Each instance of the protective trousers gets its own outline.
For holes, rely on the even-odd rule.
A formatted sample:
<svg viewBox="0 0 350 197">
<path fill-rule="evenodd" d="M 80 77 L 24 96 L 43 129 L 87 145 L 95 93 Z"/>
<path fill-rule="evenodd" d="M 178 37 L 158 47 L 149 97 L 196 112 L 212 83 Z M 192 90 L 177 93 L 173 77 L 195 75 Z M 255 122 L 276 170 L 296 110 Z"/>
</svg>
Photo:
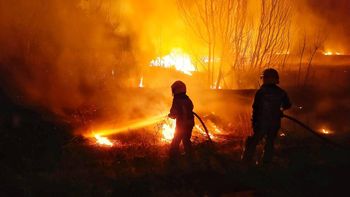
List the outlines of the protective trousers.
<svg viewBox="0 0 350 197">
<path fill-rule="evenodd" d="M 193 127 L 184 127 L 182 128 L 177 126 L 175 132 L 174 137 L 171 143 L 170 148 L 170 155 L 173 156 L 179 155 L 179 146 L 181 142 L 182 141 L 186 155 L 190 156 L 192 152 L 192 148 L 191 139 L 192 131 Z"/>
<path fill-rule="evenodd" d="M 266 137 L 266 142 L 265 142 L 263 158 L 263 163 L 266 164 L 271 162 L 274 154 L 274 142 L 277 135 L 279 129 L 260 129 L 256 131 L 255 131 L 253 136 L 248 137 L 246 141 L 244 154 L 242 160 L 248 162 L 252 162 L 254 156 L 256 151 L 256 147 L 261 140 L 265 137 Z"/>
</svg>

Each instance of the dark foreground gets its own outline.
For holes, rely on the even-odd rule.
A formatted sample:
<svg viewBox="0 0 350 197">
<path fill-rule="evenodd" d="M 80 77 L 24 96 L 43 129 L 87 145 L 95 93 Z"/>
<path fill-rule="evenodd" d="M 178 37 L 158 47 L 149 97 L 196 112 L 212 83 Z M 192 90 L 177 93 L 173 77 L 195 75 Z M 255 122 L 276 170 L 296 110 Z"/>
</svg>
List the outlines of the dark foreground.
<svg viewBox="0 0 350 197">
<path fill-rule="evenodd" d="M 147 132 L 139 131 L 144 134 L 133 133 L 128 136 L 123 136 L 125 140 L 120 142 L 118 146 L 111 148 L 97 146 L 90 141 L 82 138 L 73 138 L 71 132 L 73 128 L 67 124 L 58 121 L 47 112 L 43 111 L 38 112 L 15 104 L 1 96 L 0 164 L 1 174 L 0 190 L 1 196 L 283 196 L 329 196 L 342 195 L 348 193 L 348 177 L 350 177 L 350 151 L 331 147 L 296 127 L 278 140 L 275 161 L 269 166 L 253 165 L 249 166 L 240 162 L 240 157 L 244 143 L 242 139 L 236 136 L 225 135 L 224 139 L 212 146 L 202 140 L 195 140 L 195 153 L 192 159 L 182 156 L 176 160 L 169 160 L 167 156 L 168 144 L 158 142 L 153 138 L 149 138 Z M 344 132 L 328 137 L 349 147 L 349 135 Z M 261 147 L 259 147 L 258 155 L 261 155 Z"/>
<path fill-rule="evenodd" d="M 277 158 L 271 166 L 262 166 L 258 165 L 248 166 L 239 161 L 241 141 L 233 141 L 220 144 L 216 144 L 214 149 L 205 143 L 195 145 L 196 152 L 192 159 L 183 156 L 174 161 L 166 158 L 166 146 L 133 145 L 122 148 L 115 148 L 109 149 L 83 144 L 72 144 L 64 148 L 62 153 L 55 155 L 44 155 L 35 157 L 27 155 L 16 155 L 18 160 L 1 162 L 2 176 L 1 191 L 2 195 L 17 196 L 47 196 L 51 195 L 58 196 L 263 196 L 267 195 L 286 196 L 332 196 L 347 193 L 348 189 L 348 183 L 347 179 L 350 175 L 350 160 L 346 151 L 334 150 L 327 146 L 320 146 L 316 144 L 291 145 L 286 148 L 281 148 L 282 142 L 278 144 Z"/>
</svg>

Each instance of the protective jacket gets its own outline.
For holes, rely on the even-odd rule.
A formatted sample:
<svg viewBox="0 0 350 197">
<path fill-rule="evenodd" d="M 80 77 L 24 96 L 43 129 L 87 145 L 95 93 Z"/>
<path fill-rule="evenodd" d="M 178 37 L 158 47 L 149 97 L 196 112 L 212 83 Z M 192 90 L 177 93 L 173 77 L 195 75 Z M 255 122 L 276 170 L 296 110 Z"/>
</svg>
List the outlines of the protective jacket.
<svg viewBox="0 0 350 197">
<path fill-rule="evenodd" d="M 176 127 L 179 128 L 184 128 L 193 127 L 194 125 L 193 104 L 190 98 L 184 93 L 179 93 L 181 94 L 175 94 L 174 97 L 170 111 L 169 117 L 175 119 L 176 119 Z"/>
<path fill-rule="evenodd" d="M 282 115 L 282 111 L 291 107 L 291 104 L 286 92 L 279 87 L 275 84 L 264 84 L 257 92 L 254 99 L 253 106 L 252 123 L 254 132 L 253 136 L 249 136 L 246 141 L 245 150 L 242 158 L 244 161 L 251 162 L 255 153 L 257 145 L 262 138 L 266 137 L 266 140 L 264 148 L 263 163 L 267 164 L 271 162 L 273 157 L 274 151 L 274 141 L 280 128 Z"/>
<path fill-rule="evenodd" d="M 254 131 L 263 129 L 266 130 L 277 130 L 280 128 L 282 115 L 282 110 L 285 110 L 291 108 L 291 103 L 288 96 L 286 92 L 278 86 L 274 84 L 264 84 L 256 93 L 253 104 L 252 123 Z"/>
</svg>

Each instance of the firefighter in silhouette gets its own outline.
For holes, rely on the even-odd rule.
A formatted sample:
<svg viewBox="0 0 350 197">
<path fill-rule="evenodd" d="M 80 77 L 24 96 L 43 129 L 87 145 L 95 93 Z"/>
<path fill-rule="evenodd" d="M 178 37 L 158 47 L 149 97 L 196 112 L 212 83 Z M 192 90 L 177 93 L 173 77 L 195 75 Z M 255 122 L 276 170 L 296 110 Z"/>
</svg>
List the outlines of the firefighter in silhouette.
<svg viewBox="0 0 350 197">
<path fill-rule="evenodd" d="M 243 154 L 243 161 L 250 163 L 252 162 L 256 149 L 257 144 L 265 137 L 265 142 L 263 160 L 263 164 L 267 164 L 271 162 L 273 157 L 274 149 L 274 142 L 281 125 L 281 119 L 283 114 L 283 110 L 289 109 L 291 107 L 291 103 L 286 92 L 277 85 L 279 82 L 279 77 L 278 72 L 274 69 L 270 68 L 263 71 L 261 77 L 264 83 L 256 93 L 252 107 L 253 108 L 252 119 L 252 124 L 254 135 L 247 138 L 245 146 L 245 150 Z"/>
<path fill-rule="evenodd" d="M 176 127 L 173 140 L 172 140 L 170 148 L 170 155 L 171 157 L 179 155 L 179 146 L 182 141 L 186 155 L 190 156 L 192 149 L 191 144 L 191 140 L 192 130 L 194 126 L 193 104 L 190 98 L 186 94 L 186 85 L 181 81 L 176 81 L 172 84 L 171 88 L 173 96 L 173 100 L 169 115 L 168 116 L 173 119 L 176 119 Z"/>
</svg>

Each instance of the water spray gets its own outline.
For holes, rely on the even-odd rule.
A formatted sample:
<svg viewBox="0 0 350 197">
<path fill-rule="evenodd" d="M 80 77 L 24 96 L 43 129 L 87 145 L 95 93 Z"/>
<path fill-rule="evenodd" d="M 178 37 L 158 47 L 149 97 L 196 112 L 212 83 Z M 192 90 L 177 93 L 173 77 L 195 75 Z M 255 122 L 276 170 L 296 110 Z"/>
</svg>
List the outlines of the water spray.
<svg viewBox="0 0 350 197">
<path fill-rule="evenodd" d="M 159 116 L 155 116 L 148 118 L 136 120 L 129 122 L 123 125 L 113 129 L 94 129 L 90 132 L 83 136 L 88 137 L 94 137 L 96 133 L 102 136 L 106 136 L 116 134 L 122 132 L 131 130 L 136 129 L 143 128 L 148 126 L 153 125 L 163 120 L 168 116 L 164 115 L 157 115 Z"/>
<path fill-rule="evenodd" d="M 112 129 L 94 129 L 92 130 L 88 133 L 83 136 L 88 137 L 96 137 L 96 135 L 101 136 L 106 136 L 115 134 L 134 129 L 137 129 L 153 125 L 162 121 L 166 118 L 167 118 L 167 115 L 159 115 L 157 116 L 156 116 L 144 119 L 132 121 L 116 128 Z M 202 125 L 210 143 L 213 143 L 208 130 L 204 122 L 197 113 L 193 112 L 193 115 L 199 120 Z"/>
</svg>

